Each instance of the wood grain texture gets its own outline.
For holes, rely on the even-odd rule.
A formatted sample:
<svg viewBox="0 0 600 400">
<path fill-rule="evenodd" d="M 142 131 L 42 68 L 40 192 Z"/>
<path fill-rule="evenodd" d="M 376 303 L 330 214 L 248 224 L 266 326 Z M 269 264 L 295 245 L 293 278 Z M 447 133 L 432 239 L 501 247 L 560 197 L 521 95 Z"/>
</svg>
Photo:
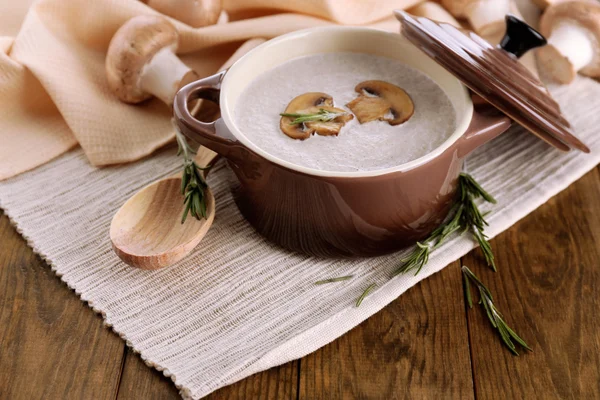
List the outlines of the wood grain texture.
<svg viewBox="0 0 600 400">
<path fill-rule="evenodd" d="M 297 367 L 298 361 L 294 361 L 257 374 L 216 391 L 207 396 L 202 400 L 244 400 L 248 399 L 265 400 L 295 400 L 297 396 L 298 369 Z M 139 399 L 158 400 L 181 399 L 179 393 L 171 379 L 166 377 L 160 372 L 147 366 L 138 355 L 128 349 L 117 398 L 119 400 L 135 400 Z"/>
<path fill-rule="evenodd" d="M 299 361 L 297 360 L 288 363 L 251 376 L 243 380 L 220 389 L 203 398 L 204 400 L 296 400 L 298 383 L 299 371 L 298 369 Z"/>
<path fill-rule="evenodd" d="M 597 168 L 503 234 L 492 241 L 498 261 L 498 272 L 494 273 L 485 267 L 478 251 L 467 256 L 464 261 L 488 286 L 506 320 L 534 349 L 533 353 L 522 352 L 520 357 L 512 356 L 504 347 L 479 308 L 468 312 L 476 393 L 477 399 L 600 399 L 600 174 Z"/>
<path fill-rule="evenodd" d="M 118 385 L 123 355 L 123 343 L 119 337 L 103 326 L 102 319 L 90 309 L 59 279 L 45 262 L 35 255 L 11 225 L 6 215 L 0 214 L 0 399 L 113 399 Z"/>
<path fill-rule="evenodd" d="M 166 377 L 159 371 L 146 365 L 139 356 L 129 349 L 126 353 L 120 384 L 116 398 L 120 400 L 135 400 L 139 399 L 152 400 L 174 400 L 182 399 L 177 388 L 176 388 L 171 379 Z"/>
<path fill-rule="evenodd" d="M 453 264 L 412 288 L 377 314 L 337 340 L 301 360 L 300 389 L 300 399 L 465 399 L 473 398 L 473 391 L 466 322 L 464 311 L 459 263 Z"/>
</svg>

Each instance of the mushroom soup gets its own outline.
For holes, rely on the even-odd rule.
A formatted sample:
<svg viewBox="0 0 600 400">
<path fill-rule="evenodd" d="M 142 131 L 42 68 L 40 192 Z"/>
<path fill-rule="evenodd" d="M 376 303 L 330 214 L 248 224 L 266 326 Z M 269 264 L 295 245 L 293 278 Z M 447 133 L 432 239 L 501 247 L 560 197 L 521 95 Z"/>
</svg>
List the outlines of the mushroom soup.
<svg viewBox="0 0 600 400">
<path fill-rule="evenodd" d="M 301 166 L 328 171 L 370 171 L 391 168 L 424 156 L 442 144 L 454 132 L 456 124 L 456 112 L 448 97 L 440 87 L 426 75 L 393 59 L 368 54 L 339 52 L 317 54 L 292 59 L 260 75 L 248 84 L 237 101 L 234 118 L 248 139 L 265 151 L 276 157 Z M 332 133 L 323 133 L 316 129 L 310 129 L 310 134 L 294 137 L 282 131 L 289 122 L 280 116 L 298 96 L 305 94 L 309 97 L 319 93 L 328 97 L 322 97 L 328 106 L 321 106 L 315 103 L 316 110 L 322 112 L 333 110 L 344 112 L 350 117 L 337 124 L 336 131 Z M 398 92 L 385 99 L 391 105 L 379 115 L 369 116 L 368 104 L 360 102 L 394 90 Z M 398 118 L 400 105 L 393 103 L 406 99 L 406 93 L 414 106 L 407 118 Z M 300 130 L 307 130 L 309 123 L 299 125 Z M 365 84 L 377 85 L 376 90 Z"/>
</svg>

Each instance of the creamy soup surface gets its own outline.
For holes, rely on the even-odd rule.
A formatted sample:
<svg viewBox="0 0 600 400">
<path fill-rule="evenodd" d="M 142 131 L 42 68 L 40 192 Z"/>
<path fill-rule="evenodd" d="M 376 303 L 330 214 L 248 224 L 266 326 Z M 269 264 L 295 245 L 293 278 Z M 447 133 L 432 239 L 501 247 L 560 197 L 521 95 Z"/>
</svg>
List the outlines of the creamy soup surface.
<svg viewBox="0 0 600 400">
<path fill-rule="evenodd" d="M 369 171 L 391 168 L 424 156 L 439 146 L 454 132 L 456 125 L 456 112 L 445 92 L 428 76 L 396 60 L 367 54 L 338 52 L 317 54 L 293 59 L 259 75 L 243 90 L 234 110 L 234 120 L 248 139 L 271 155 L 295 164 L 315 169 L 338 172 Z M 285 135 L 279 128 L 280 116 L 290 101 L 297 96 L 307 92 L 324 92 L 332 96 L 335 106 L 350 111 L 345 105 L 359 95 L 353 90 L 357 84 L 367 80 L 381 80 L 397 85 L 408 93 L 414 104 L 414 115 L 404 124 L 393 126 L 384 121 L 373 121 L 361 125 L 356 118 L 348 122 L 341 130 L 338 136 L 324 136 L 314 135 L 305 140 L 296 140 Z"/>
</svg>

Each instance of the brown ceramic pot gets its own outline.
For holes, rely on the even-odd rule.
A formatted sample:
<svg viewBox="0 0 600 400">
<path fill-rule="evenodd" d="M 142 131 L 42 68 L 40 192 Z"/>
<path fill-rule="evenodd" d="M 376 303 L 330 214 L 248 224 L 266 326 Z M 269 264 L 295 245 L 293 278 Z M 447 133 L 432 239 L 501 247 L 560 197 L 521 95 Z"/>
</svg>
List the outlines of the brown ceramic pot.
<svg viewBox="0 0 600 400">
<path fill-rule="evenodd" d="M 468 91 L 458 80 L 400 35 L 357 27 L 327 27 L 294 32 L 269 41 L 248 53 L 228 70 L 186 86 L 175 96 L 174 113 L 178 126 L 187 137 L 225 157 L 238 180 L 232 188 L 237 205 L 244 216 L 262 235 L 284 247 L 309 254 L 328 257 L 375 256 L 399 250 L 425 237 L 445 219 L 455 197 L 458 177 L 465 157 L 475 149 L 503 132 L 510 126 L 510 120 L 490 107 L 474 106 Z M 235 125 L 233 114 L 241 91 L 256 76 L 292 58 L 310 54 L 336 51 L 352 51 L 390 57 L 423 71 L 445 90 L 457 111 L 457 129 L 440 147 L 421 158 L 386 170 L 363 172 L 330 172 L 302 167 L 277 158 L 256 147 L 244 134 L 244 127 Z M 198 98 L 209 99 L 220 104 L 221 118 L 211 123 L 199 122 L 188 112 L 187 103 Z"/>
</svg>

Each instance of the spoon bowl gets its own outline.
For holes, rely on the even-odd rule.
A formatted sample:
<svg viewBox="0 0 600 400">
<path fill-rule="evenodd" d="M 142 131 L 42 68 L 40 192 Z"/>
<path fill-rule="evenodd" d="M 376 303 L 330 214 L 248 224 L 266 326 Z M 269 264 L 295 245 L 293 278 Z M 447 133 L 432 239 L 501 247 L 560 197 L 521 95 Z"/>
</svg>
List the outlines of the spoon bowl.
<svg viewBox="0 0 600 400">
<path fill-rule="evenodd" d="M 205 219 L 199 220 L 190 215 L 182 225 L 181 218 L 185 206 L 181 192 L 181 178 L 178 174 L 155 182 L 145 187 L 128 200 L 118 211 L 113 218 L 110 229 L 110 236 L 114 252 L 126 263 L 142 269 L 153 270 L 174 264 L 192 251 L 206 234 L 213 222 L 215 213 L 215 198 L 208 187 L 205 192 L 207 209 Z M 195 160 L 200 167 L 208 166 L 216 157 L 216 153 L 201 147 Z"/>
<path fill-rule="evenodd" d="M 151 270 L 174 264 L 188 254 L 202 240 L 214 220 L 215 199 L 208 188 L 206 192 L 207 202 L 207 219 L 197 220 L 189 215 L 185 223 L 180 222 L 184 207 L 179 189 L 181 184 L 181 178 L 172 177 L 157 182 L 148 186 L 139 192 L 125 203 L 114 217 L 111 224 L 110 235 L 114 251 L 125 263 L 139 268 Z"/>
</svg>

